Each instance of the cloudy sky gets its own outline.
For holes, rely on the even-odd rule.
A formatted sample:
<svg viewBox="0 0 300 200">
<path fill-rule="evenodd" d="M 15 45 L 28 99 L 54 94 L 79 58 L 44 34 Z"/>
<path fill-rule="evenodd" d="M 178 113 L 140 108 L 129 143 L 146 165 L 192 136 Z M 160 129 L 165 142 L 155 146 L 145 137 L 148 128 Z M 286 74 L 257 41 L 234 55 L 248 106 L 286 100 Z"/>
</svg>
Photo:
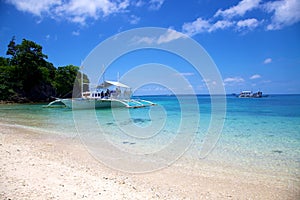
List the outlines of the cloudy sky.
<svg viewBox="0 0 300 200">
<path fill-rule="evenodd" d="M 135 28 L 148 27 L 160 27 L 181 32 L 195 40 L 203 47 L 214 61 L 220 71 L 227 93 L 238 93 L 241 89 L 254 90 L 260 89 L 266 93 L 300 93 L 300 0 L 232 0 L 228 1 L 210 0 L 190 0 L 186 1 L 164 0 L 20 0 L 0 0 L 1 4 L 0 11 L 0 56 L 5 56 L 8 43 L 14 35 L 18 43 L 24 38 L 34 41 L 43 46 L 44 53 L 48 55 L 48 61 L 52 62 L 56 67 L 70 64 L 79 65 L 96 46 L 106 39 L 118 33 Z M 173 67 L 190 81 L 197 93 L 208 93 L 205 84 L 214 84 L 213 80 L 208 80 L 198 75 L 191 69 L 185 66 L 184 62 L 173 62 Z M 126 71 L 123 66 L 121 73 Z"/>
</svg>

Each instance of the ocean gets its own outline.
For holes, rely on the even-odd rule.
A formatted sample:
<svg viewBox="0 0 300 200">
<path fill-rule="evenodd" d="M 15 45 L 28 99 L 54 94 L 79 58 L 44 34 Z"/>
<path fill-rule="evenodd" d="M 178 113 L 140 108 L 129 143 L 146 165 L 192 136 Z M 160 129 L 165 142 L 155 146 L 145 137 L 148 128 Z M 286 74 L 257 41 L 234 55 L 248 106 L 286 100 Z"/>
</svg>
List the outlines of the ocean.
<svg viewBox="0 0 300 200">
<path fill-rule="evenodd" d="M 71 138 L 78 137 L 96 159 L 111 167 L 124 171 L 137 172 L 147 172 L 159 169 L 176 163 L 179 158 L 192 163 L 210 162 L 222 166 L 231 166 L 251 172 L 258 171 L 276 176 L 286 176 L 300 180 L 300 95 L 270 95 L 264 98 L 238 98 L 234 96 L 226 96 L 226 113 L 220 117 L 221 121 L 212 122 L 212 115 L 218 115 L 218 113 L 212 113 L 212 104 L 210 95 L 198 95 L 194 100 L 189 96 L 182 96 L 182 101 L 175 96 L 151 96 L 135 97 L 155 102 L 157 106 L 134 109 L 126 109 L 122 108 L 94 110 L 74 110 L 67 108 L 43 108 L 43 104 L 0 104 L 0 110 L 1 126 L 8 125 L 18 126 L 49 135 L 58 135 Z M 206 145 L 211 148 L 207 155 L 201 156 L 202 149 Z M 214 142 L 208 144 L 205 138 L 209 135 Z M 213 129 L 221 125 L 213 123 L 224 123 L 221 130 Z M 211 132 L 207 132 L 211 124 Z"/>
</svg>

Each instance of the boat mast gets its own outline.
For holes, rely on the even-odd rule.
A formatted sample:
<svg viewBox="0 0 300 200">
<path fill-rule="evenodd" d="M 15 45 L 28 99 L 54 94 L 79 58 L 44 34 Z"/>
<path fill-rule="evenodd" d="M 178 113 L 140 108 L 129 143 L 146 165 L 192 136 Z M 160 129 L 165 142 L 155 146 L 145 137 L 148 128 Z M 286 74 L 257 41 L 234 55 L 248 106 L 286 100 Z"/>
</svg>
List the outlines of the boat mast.
<svg viewBox="0 0 300 200">
<path fill-rule="evenodd" d="M 103 82 L 104 84 L 105 80 L 105 76 L 104 63 L 102 66 L 102 71 L 103 75 L 102 73 Z"/>
</svg>

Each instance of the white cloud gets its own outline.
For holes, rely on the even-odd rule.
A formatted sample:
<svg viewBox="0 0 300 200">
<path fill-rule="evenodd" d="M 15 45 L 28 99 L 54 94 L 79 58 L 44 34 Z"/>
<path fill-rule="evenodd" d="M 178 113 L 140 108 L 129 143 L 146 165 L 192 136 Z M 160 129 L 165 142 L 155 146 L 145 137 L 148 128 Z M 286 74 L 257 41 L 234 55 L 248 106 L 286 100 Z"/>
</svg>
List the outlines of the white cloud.
<svg viewBox="0 0 300 200">
<path fill-rule="evenodd" d="M 216 20 L 217 16 L 221 15 L 227 17 L 232 15 L 232 16 L 240 14 L 240 15 L 245 13 L 248 9 L 253 8 L 258 6 L 260 1 L 256 0 L 252 2 L 247 0 L 243 0 L 236 6 L 231 8 L 224 11 L 217 11 L 217 12 L 214 17 L 215 17 L 208 20 L 204 19 L 200 17 L 195 20 L 196 21 L 191 22 L 187 22 L 183 24 L 182 28 L 182 32 L 190 36 L 193 36 L 200 33 L 209 32 L 213 32 L 218 30 L 222 30 L 230 28 L 232 28 L 237 31 L 241 31 L 247 29 L 251 30 L 257 27 L 260 23 L 257 19 L 253 18 L 247 19 L 243 19 L 236 21 L 234 20 L 230 21 L 229 19 L 223 20 Z M 231 15 L 227 14 L 226 15 L 223 13 L 231 13 Z"/>
<path fill-rule="evenodd" d="M 190 72 L 189 72 L 185 72 L 183 73 L 179 73 L 175 75 L 184 76 L 193 76 L 195 74 Z"/>
<path fill-rule="evenodd" d="M 163 4 L 164 2 L 164 0 L 150 0 L 149 3 L 149 9 L 152 10 L 159 10 Z"/>
<path fill-rule="evenodd" d="M 235 30 L 239 31 L 247 29 L 251 30 L 258 26 L 260 23 L 257 19 L 251 18 L 252 19 L 241 20 L 237 22 L 235 21 L 221 20 L 214 22 L 216 23 L 212 23 L 208 20 L 205 20 L 201 18 L 197 18 L 194 22 L 184 23 L 182 27 L 182 32 L 190 36 L 205 32 L 210 32 L 231 28 L 235 28 Z"/>
<path fill-rule="evenodd" d="M 80 34 L 80 31 L 78 29 L 77 31 L 73 31 L 72 34 L 72 35 L 77 36 L 81 35 Z"/>
<path fill-rule="evenodd" d="M 136 7 L 141 7 L 146 3 L 141 0 L 136 0 L 138 1 L 132 1 L 131 4 Z"/>
<path fill-rule="evenodd" d="M 20 11 L 29 13 L 35 16 L 41 17 L 38 23 L 41 22 L 44 17 L 49 17 L 53 19 L 60 20 L 67 20 L 67 21 L 83 25 L 83 26 L 87 24 L 89 19 L 96 20 L 115 14 L 119 13 L 130 12 L 129 8 L 131 7 L 140 8 L 147 5 L 149 10 L 159 10 L 163 4 L 165 0 L 148 0 L 150 1 L 142 0 L 5 0 L 6 3 L 11 4 L 17 8 Z M 136 24 L 139 22 L 140 18 L 134 15 L 130 15 L 131 19 L 129 22 L 132 24 Z"/>
<path fill-rule="evenodd" d="M 271 83 L 273 81 L 269 80 L 265 80 L 260 83 Z"/>
<path fill-rule="evenodd" d="M 139 22 L 141 18 L 134 15 L 131 15 L 130 18 L 129 23 L 134 25 L 139 23 Z"/>
<path fill-rule="evenodd" d="M 133 36 L 132 42 L 135 44 L 143 44 L 141 43 L 150 44 L 154 44 L 157 39 L 153 37 L 146 37 L 148 36 L 143 37 L 135 36 L 134 38 Z"/>
<path fill-rule="evenodd" d="M 166 33 L 160 36 L 157 41 L 157 44 L 167 43 L 172 41 L 175 40 L 186 37 L 183 34 L 169 28 Z"/>
<path fill-rule="evenodd" d="M 210 79 L 202 79 L 203 84 L 204 83 L 207 83 L 211 81 Z"/>
<path fill-rule="evenodd" d="M 49 40 L 51 36 L 48 34 L 47 36 L 46 34 L 45 40 L 48 41 Z"/>
<path fill-rule="evenodd" d="M 272 59 L 271 58 L 267 58 L 264 60 L 264 64 L 268 64 L 272 62 Z"/>
<path fill-rule="evenodd" d="M 249 19 L 247 19 L 238 21 L 236 24 L 238 28 L 238 29 L 242 29 L 246 28 L 248 29 L 252 29 L 256 28 L 259 24 L 259 21 L 257 19 L 253 18 Z"/>
<path fill-rule="evenodd" d="M 231 28 L 233 30 L 238 31 L 253 30 L 266 24 L 266 22 L 271 21 L 271 23 L 267 25 L 266 30 L 273 30 L 280 29 L 286 26 L 294 24 L 300 21 L 300 0 L 278 0 L 270 2 L 264 2 L 260 0 L 242 0 L 237 4 L 229 8 L 224 10 L 220 9 L 215 13 L 213 17 L 206 19 L 199 17 L 194 21 L 190 22 L 185 22 L 182 26 L 182 32 L 190 36 L 193 36 L 197 34 L 217 31 L 218 30 L 223 30 Z M 262 14 L 259 18 L 244 18 L 245 14 L 254 10 L 256 9 L 256 12 Z M 257 14 L 254 16 L 258 16 Z"/>
<path fill-rule="evenodd" d="M 268 30 L 273 30 L 280 29 L 286 26 L 294 24 L 300 21 L 300 1 L 298 0 L 282 0 L 280 1 L 269 2 L 264 5 L 264 6 L 267 11 L 268 12 L 273 13 L 273 15 L 271 19 L 271 23 L 267 27 Z"/>
<path fill-rule="evenodd" d="M 126 0 L 117 3 L 109 0 L 103 0 L 99 1 L 95 0 L 84 0 L 86 1 L 78 0 L 71 0 L 67 3 L 65 3 L 55 9 L 55 13 L 59 16 L 65 16 L 68 20 L 72 22 L 79 23 L 84 26 L 86 22 L 89 18 L 96 20 L 100 17 L 105 17 L 115 13 L 121 12 L 125 10 L 129 4 L 128 0 Z"/>
<path fill-rule="evenodd" d="M 218 21 L 210 27 L 208 31 L 210 32 L 215 31 L 219 29 L 225 29 L 233 26 L 234 24 L 234 22 L 232 22 L 225 20 L 221 20 L 219 21 Z"/>
<path fill-rule="evenodd" d="M 223 80 L 224 84 L 230 84 L 241 83 L 245 81 L 243 78 L 239 77 L 229 77 L 227 78 L 226 78 Z"/>
<path fill-rule="evenodd" d="M 7 2 L 13 5 L 19 10 L 24 12 L 28 12 L 33 14 L 37 16 L 41 16 L 43 12 L 44 13 L 48 13 L 51 7 L 61 5 L 61 0 L 7 0 Z"/>
<path fill-rule="evenodd" d="M 258 7 L 261 0 L 241 0 L 237 5 L 225 10 L 222 10 L 220 9 L 216 12 L 215 17 L 221 16 L 227 18 L 231 18 L 237 16 L 244 16 L 245 13 L 254 9 Z"/>
<path fill-rule="evenodd" d="M 244 79 L 239 77 L 231 77 L 224 79 L 224 82 L 244 82 Z"/>
<path fill-rule="evenodd" d="M 86 1 L 78 0 L 71 0 L 67 1 L 59 0 L 7 0 L 7 2 L 15 6 L 18 10 L 30 13 L 36 16 L 42 17 L 43 14 L 52 18 L 57 19 L 66 19 L 69 21 L 83 25 L 85 25 L 88 19 L 93 19 L 95 20 L 101 17 L 105 17 L 115 13 L 124 12 L 129 5 L 129 0 L 116 1 L 108 0 L 84 0 Z"/>
<path fill-rule="evenodd" d="M 206 32 L 210 29 L 212 25 L 208 21 L 201 18 L 197 18 L 194 22 L 184 23 L 182 27 L 182 32 L 190 36 L 191 36 L 195 35 L 199 33 Z"/>
<path fill-rule="evenodd" d="M 257 74 L 252 75 L 249 79 L 254 80 L 252 79 L 257 79 L 261 78 L 261 75 Z"/>
<path fill-rule="evenodd" d="M 170 42 L 174 40 L 176 40 L 182 38 L 182 39 L 187 37 L 181 33 L 176 31 L 169 28 L 166 32 L 158 37 L 139 37 L 137 36 L 133 38 L 132 42 L 136 44 L 144 43 L 149 44 L 161 44 Z"/>
<path fill-rule="evenodd" d="M 202 79 L 202 82 L 206 84 L 204 85 L 202 85 L 202 87 L 206 87 L 211 88 L 217 86 L 217 81 L 208 79 Z"/>
</svg>

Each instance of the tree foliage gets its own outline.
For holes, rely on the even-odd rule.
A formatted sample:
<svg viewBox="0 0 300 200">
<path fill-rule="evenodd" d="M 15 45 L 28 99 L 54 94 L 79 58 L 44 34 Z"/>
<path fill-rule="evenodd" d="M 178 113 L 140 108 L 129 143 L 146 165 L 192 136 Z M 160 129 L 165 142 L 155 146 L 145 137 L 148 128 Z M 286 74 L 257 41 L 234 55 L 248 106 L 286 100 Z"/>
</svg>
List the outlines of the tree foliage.
<svg viewBox="0 0 300 200">
<path fill-rule="evenodd" d="M 77 90 L 81 90 L 81 74 L 79 71 L 79 67 L 71 65 L 70 65 L 62 67 L 58 67 L 56 71 L 54 85 L 57 91 L 57 96 L 60 97 L 72 97 L 72 91 L 74 96 L 80 96 L 76 93 L 80 92 Z M 89 82 L 87 77 L 84 73 L 83 77 L 83 81 L 84 83 L 88 83 Z M 84 91 L 88 90 L 88 88 L 85 84 Z"/>
<path fill-rule="evenodd" d="M 9 43 L 6 54 L 10 57 L 8 58 L 0 57 L 0 100 L 11 101 L 44 101 L 53 96 L 57 96 L 61 97 L 66 96 L 71 97 L 74 82 L 79 71 L 78 67 L 71 65 L 55 68 L 52 63 L 47 61 L 48 56 L 44 54 L 42 46 L 32 41 L 24 39 L 22 40 L 21 44 L 16 44 L 14 36 Z"/>
<path fill-rule="evenodd" d="M 32 41 L 27 40 L 23 38 L 22 44 L 16 45 L 13 38 L 10 42 L 8 46 L 7 55 L 11 55 L 10 65 L 16 66 L 17 70 L 15 78 L 22 83 L 22 88 L 25 92 L 29 92 L 32 87 L 42 82 L 51 83 L 53 76 L 55 72 L 55 67 L 50 63 L 46 61 L 47 55 L 43 54 L 41 46 Z"/>
</svg>

